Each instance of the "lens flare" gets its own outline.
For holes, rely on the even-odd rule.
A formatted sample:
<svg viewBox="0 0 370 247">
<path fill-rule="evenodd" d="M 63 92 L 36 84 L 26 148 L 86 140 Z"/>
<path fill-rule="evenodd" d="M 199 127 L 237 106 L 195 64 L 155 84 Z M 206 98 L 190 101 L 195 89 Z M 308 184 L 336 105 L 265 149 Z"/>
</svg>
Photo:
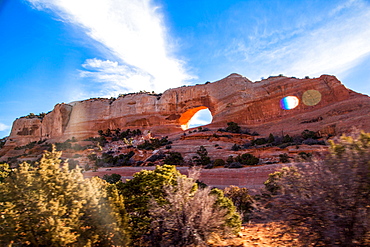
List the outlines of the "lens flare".
<svg viewBox="0 0 370 247">
<path fill-rule="evenodd" d="M 286 110 L 290 110 L 293 109 L 298 106 L 299 102 L 299 99 L 295 96 L 287 96 L 280 100 L 280 104 L 282 109 Z"/>
<path fill-rule="evenodd" d="M 302 101 L 305 105 L 309 106 L 313 106 L 319 103 L 320 102 L 322 97 L 320 92 L 316 90 L 308 90 L 304 92 L 302 96 Z"/>
</svg>

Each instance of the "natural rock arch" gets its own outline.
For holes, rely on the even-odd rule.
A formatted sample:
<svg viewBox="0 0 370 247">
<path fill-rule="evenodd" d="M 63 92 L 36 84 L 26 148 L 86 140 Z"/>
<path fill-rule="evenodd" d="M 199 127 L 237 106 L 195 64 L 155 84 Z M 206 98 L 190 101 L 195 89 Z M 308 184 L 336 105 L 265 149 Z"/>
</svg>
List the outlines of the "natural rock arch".
<svg viewBox="0 0 370 247">
<path fill-rule="evenodd" d="M 194 107 L 196 108 L 189 109 L 180 116 L 179 121 L 180 125 L 183 130 L 185 130 L 189 128 L 189 123 L 190 121 L 194 116 L 197 113 L 201 110 L 209 109 L 208 107 L 204 106 L 200 106 L 198 107 Z"/>
<path fill-rule="evenodd" d="M 125 95 L 114 100 L 108 99 L 92 99 L 56 105 L 53 111 L 47 114 L 43 119 L 36 122 L 31 119 L 19 118 L 13 124 L 12 132 L 6 145 L 24 145 L 32 141 L 42 140 L 46 138 L 52 141 L 62 141 L 72 137 L 81 138 L 96 136 L 98 130 L 137 128 L 144 130 L 149 128 L 154 134 L 163 135 L 183 131 L 180 125 L 186 125 L 192 116 L 201 109 L 209 108 L 213 118 L 209 128 L 225 127 L 227 122 L 235 122 L 242 126 L 252 129 L 261 134 L 278 133 L 286 131 L 292 134 L 299 133 L 305 129 L 317 131 L 334 128 L 334 132 L 343 132 L 354 126 L 369 132 L 370 120 L 370 104 L 368 96 L 358 94 L 346 88 L 333 76 L 324 75 L 314 79 L 299 79 L 292 77 L 276 76 L 254 83 L 238 74 L 232 74 L 227 77 L 216 82 L 193 86 L 186 86 L 167 90 L 161 95 L 140 93 Z M 313 104 L 300 104 L 292 110 L 283 110 L 280 105 L 280 100 L 289 95 L 297 97 L 301 103 L 305 92 L 312 92 L 314 90 L 320 93 L 320 101 Z M 24 128 L 31 128 L 35 131 L 28 131 Z"/>
</svg>

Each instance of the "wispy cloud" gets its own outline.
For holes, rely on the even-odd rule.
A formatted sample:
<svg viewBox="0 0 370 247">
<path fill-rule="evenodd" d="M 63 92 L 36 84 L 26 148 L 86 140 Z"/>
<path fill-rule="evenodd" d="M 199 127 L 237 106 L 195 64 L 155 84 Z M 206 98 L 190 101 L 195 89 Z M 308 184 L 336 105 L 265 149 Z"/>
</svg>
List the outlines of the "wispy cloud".
<svg viewBox="0 0 370 247">
<path fill-rule="evenodd" d="M 139 88 L 148 91 L 162 91 L 170 87 L 178 87 L 193 77 L 187 73 L 183 62 L 174 56 L 174 50 L 159 8 L 149 0 L 77 0 L 27 0 L 40 10 L 49 9 L 56 13 L 64 21 L 81 26 L 88 36 L 104 45 L 116 57 L 117 61 L 93 59 L 88 59 L 82 67 L 90 69 L 80 74 L 104 83 L 105 91 L 115 95 Z"/>
<path fill-rule="evenodd" d="M 145 90 L 148 91 L 153 88 L 151 84 L 156 80 L 152 75 L 147 72 L 131 66 L 125 65 L 121 65 L 117 62 L 110 61 L 108 60 L 104 61 L 97 59 L 89 59 L 81 66 L 86 69 L 80 71 L 80 75 L 83 77 L 95 78 L 93 79 L 103 84 L 100 91 L 100 96 L 116 96 L 120 93 L 127 92 L 136 92 Z"/>
<path fill-rule="evenodd" d="M 0 131 L 4 131 L 9 129 L 11 127 L 2 123 L 0 123 Z"/>
<path fill-rule="evenodd" d="M 323 74 L 334 74 L 338 76 L 343 76 L 356 65 L 365 57 L 370 55 L 370 5 L 364 1 L 358 0 L 352 0 L 346 2 L 327 14 L 327 18 L 320 21 L 320 25 L 315 25 L 312 27 L 301 27 L 289 32 L 297 32 L 293 37 L 287 36 L 279 41 L 265 46 L 258 55 L 252 53 L 244 42 L 237 43 L 237 50 L 243 54 L 256 69 L 252 79 L 255 80 L 262 76 L 266 76 L 266 72 L 272 75 L 283 73 L 287 75 L 300 77 L 307 76 L 317 76 Z"/>
</svg>

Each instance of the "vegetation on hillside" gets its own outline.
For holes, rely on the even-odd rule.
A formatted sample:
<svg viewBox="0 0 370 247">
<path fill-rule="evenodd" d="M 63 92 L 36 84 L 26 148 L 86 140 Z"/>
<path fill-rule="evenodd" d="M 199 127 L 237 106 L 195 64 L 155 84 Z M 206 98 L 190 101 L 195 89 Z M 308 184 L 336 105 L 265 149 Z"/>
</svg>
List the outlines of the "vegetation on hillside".
<svg viewBox="0 0 370 247">
<path fill-rule="evenodd" d="M 370 242 L 370 134 L 362 133 L 357 135 L 343 136 L 338 141 L 330 141 L 330 154 L 322 161 L 311 162 L 307 165 L 285 168 L 278 172 L 272 173 L 266 183 L 265 202 L 267 207 L 261 209 L 262 214 L 271 219 L 284 221 L 288 228 L 281 228 L 286 233 L 297 233 L 302 245 L 314 244 L 320 246 L 368 246 Z"/>
<path fill-rule="evenodd" d="M 23 246 L 27 245 L 38 246 L 129 246 L 129 232 L 127 222 L 127 217 L 122 196 L 118 194 L 116 187 L 105 182 L 98 178 L 84 179 L 80 170 L 69 170 L 67 163 L 61 164 L 60 155 L 54 148 L 51 152 L 46 152 L 38 165 L 34 167 L 27 163 L 23 163 L 0 183 L 0 242 L 2 246 Z"/>
<path fill-rule="evenodd" d="M 31 118 L 29 119 L 36 118 L 42 119 L 49 113 L 45 113 L 43 112 L 39 114 L 30 113 L 26 116 L 20 117 L 23 118 Z"/>
<path fill-rule="evenodd" d="M 238 231 L 240 227 L 240 220 L 231 201 L 225 197 L 220 190 L 199 189 L 194 179 L 186 177 L 180 174 L 174 166 L 166 165 L 156 167 L 153 171 L 146 170 L 136 173 L 132 179 L 124 183 L 117 183 L 121 194 L 125 196 L 126 208 L 130 216 L 130 225 L 135 230 L 132 235 L 134 244 L 144 246 L 170 246 L 178 241 L 176 246 L 190 246 L 187 244 L 197 244 L 201 246 L 209 239 L 211 231 L 221 234 Z M 209 219 L 214 218 L 213 223 Z"/>
</svg>

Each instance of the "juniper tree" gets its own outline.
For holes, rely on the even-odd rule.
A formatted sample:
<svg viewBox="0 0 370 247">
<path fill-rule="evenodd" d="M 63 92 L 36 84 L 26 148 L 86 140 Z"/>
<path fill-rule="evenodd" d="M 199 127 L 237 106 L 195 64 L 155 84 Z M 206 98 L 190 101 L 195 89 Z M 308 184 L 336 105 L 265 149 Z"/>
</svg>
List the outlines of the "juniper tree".
<svg viewBox="0 0 370 247">
<path fill-rule="evenodd" d="M 127 222 L 127 217 L 122 198 L 118 193 L 115 187 L 98 178 L 84 179 L 79 169 L 68 170 L 68 163 L 61 164 L 61 152 L 56 152 L 54 146 L 52 152 L 45 152 L 38 166 L 34 167 L 27 163 L 23 163 L 7 178 L 0 185 L 0 244 L 4 246 L 12 245 L 53 246 L 127 246 L 129 242 Z"/>
</svg>

